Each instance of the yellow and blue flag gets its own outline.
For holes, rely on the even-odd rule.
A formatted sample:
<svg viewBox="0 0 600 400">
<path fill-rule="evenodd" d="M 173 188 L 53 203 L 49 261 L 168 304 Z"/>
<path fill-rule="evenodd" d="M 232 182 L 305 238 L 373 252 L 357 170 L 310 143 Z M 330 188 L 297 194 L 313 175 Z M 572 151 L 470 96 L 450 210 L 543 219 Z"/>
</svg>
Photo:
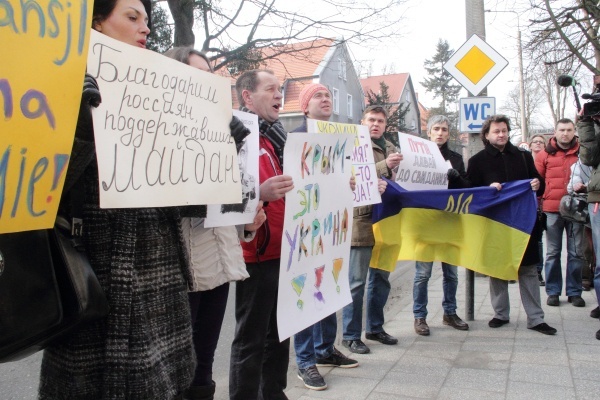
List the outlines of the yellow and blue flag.
<svg viewBox="0 0 600 400">
<path fill-rule="evenodd" d="M 537 217 L 537 200 L 528 179 L 504 183 L 500 192 L 491 187 L 463 189 L 420 191 L 407 191 L 388 179 L 388 186 L 382 197 L 382 203 L 375 205 L 373 211 L 373 228 L 376 242 L 371 261 L 371 267 L 393 271 L 398 260 L 439 261 L 461 266 L 483 274 L 506 280 L 517 280 L 518 270 Z"/>
</svg>

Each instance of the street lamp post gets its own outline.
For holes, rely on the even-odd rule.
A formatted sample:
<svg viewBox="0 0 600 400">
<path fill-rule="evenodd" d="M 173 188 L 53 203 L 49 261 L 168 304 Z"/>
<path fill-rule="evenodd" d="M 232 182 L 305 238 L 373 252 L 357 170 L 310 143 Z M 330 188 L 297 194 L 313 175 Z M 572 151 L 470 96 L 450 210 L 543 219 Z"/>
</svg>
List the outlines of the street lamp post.
<svg viewBox="0 0 600 400">
<path fill-rule="evenodd" d="M 485 10 L 486 12 L 501 13 L 512 13 L 516 14 L 517 18 L 518 34 L 517 38 L 518 40 L 518 52 L 519 74 L 519 82 L 520 98 L 519 102 L 521 126 L 522 141 L 527 143 L 529 134 L 528 129 L 526 116 L 525 95 L 525 89 L 524 74 L 523 65 L 522 46 L 520 25 L 520 21 L 518 12 L 511 10 L 500 11 L 490 10 Z"/>
</svg>

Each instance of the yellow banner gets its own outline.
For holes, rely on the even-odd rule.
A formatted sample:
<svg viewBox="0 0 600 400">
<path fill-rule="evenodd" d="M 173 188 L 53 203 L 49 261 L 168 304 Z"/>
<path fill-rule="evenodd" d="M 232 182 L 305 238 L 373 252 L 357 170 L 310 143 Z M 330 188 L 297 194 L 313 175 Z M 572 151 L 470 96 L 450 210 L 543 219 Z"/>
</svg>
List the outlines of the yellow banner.
<svg viewBox="0 0 600 400">
<path fill-rule="evenodd" d="M 61 194 L 74 135 L 80 102 L 87 55 L 93 0 L 0 0 L 0 50 L 3 55 L 0 64 L 0 233 L 23 231 L 53 227 Z"/>
</svg>

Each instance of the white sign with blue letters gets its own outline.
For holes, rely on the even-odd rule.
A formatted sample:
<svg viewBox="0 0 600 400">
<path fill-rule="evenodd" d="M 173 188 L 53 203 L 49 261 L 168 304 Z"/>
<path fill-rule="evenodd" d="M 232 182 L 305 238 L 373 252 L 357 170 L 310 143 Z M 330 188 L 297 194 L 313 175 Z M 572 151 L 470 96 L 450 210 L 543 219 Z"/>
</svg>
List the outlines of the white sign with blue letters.
<svg viewBox="0 0 600 400">
<path fill-rule="evenodd" d="M 475 133 L 480 131 L 484 121 L 490 116 L 495 114 L 496 110 L 495 97 L 469 97 L 469 98 L 460 98 L 460 132 L 465 133 Z"/>
</svg>

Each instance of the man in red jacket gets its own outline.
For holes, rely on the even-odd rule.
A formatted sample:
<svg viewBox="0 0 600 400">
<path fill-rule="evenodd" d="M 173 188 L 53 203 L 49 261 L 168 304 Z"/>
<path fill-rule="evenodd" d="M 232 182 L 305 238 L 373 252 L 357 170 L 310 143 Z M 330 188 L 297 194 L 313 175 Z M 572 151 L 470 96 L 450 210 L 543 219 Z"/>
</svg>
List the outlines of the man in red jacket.
<svg viewBox="0 0 600 400">
<path fill-rule="evenodd" d="M 567 231 L 567 247 L 566 294 L 570 303 L 577 307 L 585 307 L 585 301 L 581 298 L 582 288 L 582 269 L 584 264 L 583 251 L 583 225 L 563 219 L 559 213 L 559 206 L 561 198 L 567 193 L 567 187 L 570 177 L 571 166 L 578 160 L 579 144 L 575 134 L 574 122 L 569 119 L 562 119 L 557 122 L 554 136 L 545 148 L 536 155 L 535 164 L 540 175 L 545 180 L 546 186 L 542 201 L 542 209 L 547 215 L 547 229 L 546 233 L 547 247 L 545 268 L 546 280 L 547 306 L 559 306 L 559 297 L 562 292 L 563 284 L 561 266 L 561 255 L 563 231 Z"/>
<path fill-rule="evenodd" d="M 242 244 L 243 251 L 249 278 L 236 283 L 236 328 L 231 351 L 230 374 L 230 399 L 286 399 L 285 391 L 289 358 L 289 339 L 279 342 L 276 318 L 281 244 L 285 204 L 284 195 L 294 188 L 292 178 L 282 173 L 283 161 L 283 151 L 287 135 L 278 118 L 282 99 L 279 81 L 270 70 L 252 70 L 241 74 L 236 83 L 236 91 L 241 109 L 258 115 L 260 135 L 259 144 L 259 163 L 260 199 L 264 201 L 264 210 L 268 219 L 256 233 L 254 240 Z"/>
</svg>

